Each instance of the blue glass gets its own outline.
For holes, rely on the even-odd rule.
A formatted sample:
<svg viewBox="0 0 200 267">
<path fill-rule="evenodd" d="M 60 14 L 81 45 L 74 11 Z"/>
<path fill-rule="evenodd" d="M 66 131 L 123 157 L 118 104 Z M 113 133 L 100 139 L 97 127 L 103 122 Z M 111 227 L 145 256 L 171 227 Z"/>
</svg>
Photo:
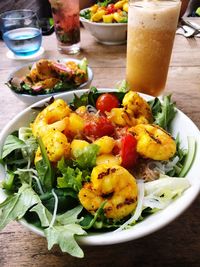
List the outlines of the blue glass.
<svg viewBox="0 0 200 267">
<path fill-rule="evenodd" d="M 21 56 L 26 56 L 31 55 L 37 52 L 40 48 L 42 40 L 42 32 L 39 26 L 36 14 L 30 10 L 15 10 L 9 11 L 4 13 L 0 15 L 1 28 L 3 36 L 3 39 L 8 48 L 15 54 Z"/>
</svg>

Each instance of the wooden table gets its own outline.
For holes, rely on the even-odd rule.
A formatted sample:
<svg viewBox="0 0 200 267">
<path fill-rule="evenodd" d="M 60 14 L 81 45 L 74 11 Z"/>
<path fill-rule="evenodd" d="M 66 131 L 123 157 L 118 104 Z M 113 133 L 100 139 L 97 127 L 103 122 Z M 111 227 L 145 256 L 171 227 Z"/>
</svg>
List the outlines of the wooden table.
<svg viewBox="0 0 200 267">
<path fill-rule="evenodd" d="M 200 266 L 200 213 L 199 211 L 200 201 L 198 197 L 188 210 L 172 223 L 164 228 L 146 237 L 130 242 L 117 245 L 96 247 L 84 247 L 85 259 L 77 259 L 62 253 L 57 246 L 50 251 L 47 250 L 46 240 L 32 233 L 16 222 L 9 224 L 0 234 L 0 267 L 43 266 L 66 266 L 70 267 L 77 266 L 97 267 L 104 266 L 132 266 L 168 266 L 172 267 L 187 266 Z M 173 98 L 176 102 L 179 109 L 186 113 L 200 129 L 200 38 L 195 40 L 191 40 L 181 36 L 176 36 L 172 58 L 170 66 L 167 84 L 165 93 L 173 93 Z M 108 87 L 113 88 L 117 82 L 125 78 L 126 54 L 126 45 L 116 46 L 106 46 L 99 44 L 82 28 L 81 44 L 82 52 L 77 58 L 87 57 L 94 72 L 94 78 L 93 85 L 100 87 Z M 4 84 L 10 72 L 26 62 L 16 61 L 11 60 L 6 57 L 6 49 L 4 43 L 0 41 L 0 81 L 1 85 L 0 90 L 0 130 L 17 114 L 26 107 L 8 89 Z M 44 57 L 55 59 L 65 57 L 57 52 L 55 36 L 43 37 L 43 46 L 46 50 Z"/>
</svg>

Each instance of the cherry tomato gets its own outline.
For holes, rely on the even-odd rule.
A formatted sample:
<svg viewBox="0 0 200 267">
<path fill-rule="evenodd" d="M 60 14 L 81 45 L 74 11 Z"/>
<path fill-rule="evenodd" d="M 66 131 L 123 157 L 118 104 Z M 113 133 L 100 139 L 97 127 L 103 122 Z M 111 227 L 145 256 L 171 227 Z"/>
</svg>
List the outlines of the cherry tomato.
<svg viewBox="0 0 200 267">
<path fill-rule="evenodd" d="M 120 105 L 118 98 L 113 94 L 109 93 L 105 93 L 101 95 L 97 98 L 96 105 L 96 109 L 102 111 L 100 112 L 104 112 L 106 111 L 110 112 L 112 108 L 116 108 L 119 107 L 119 103 Z"/>
<path fill-rule="evenodd" d="M 113 134 L 115 130 L 115 128 L 113 125 L 106 117 L 102 116 L 97 118 L 95 117 L 90 121 L 86 123 L 83 131 L 86 136 L 90 136 L 96 138 L 103 137 L 101 136 L 107 135 L 109 136 Z"/>
<path fill-rule="evenodd" d="M 137 153 L 136 149 L 137 141 L 135 137 L 131 134 L 126 134 L 128 135 L 123 136 L 121 140 L 121 157 L 122 161 L 121 165 L 126 168 L 130 168 L 134 166 L 137 160 Z"/>
<path fill-rule="evenodd" d="M 115 12 L 116 10 L 115 6 L 113 5 L 115 4 L 109 4 L 106 9 L 107 10 L 107 14 L 111 14 Z"/>
</svg>

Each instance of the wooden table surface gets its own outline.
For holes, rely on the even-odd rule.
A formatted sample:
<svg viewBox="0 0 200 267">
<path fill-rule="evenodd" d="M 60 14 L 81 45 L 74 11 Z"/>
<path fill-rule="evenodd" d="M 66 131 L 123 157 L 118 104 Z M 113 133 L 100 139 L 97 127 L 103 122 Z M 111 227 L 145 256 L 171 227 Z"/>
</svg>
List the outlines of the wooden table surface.
<svg viewBox="0 0 200 267">
<path fill-rule="evenodd" d="M 29 231 L 17 222 L 11 223 L 0 233 L 0 267 L 42 266 L 55 267 L 66 266 L 70 267 L 79 266 L 95 267 L 112 266 L 154 266 L 168 266 L 172 267 L 187 266 L 200 266 L 200 198 L 198 197 L 186 212 L 169 225 L 162 229 L 150 235 L 140 239 L 125 243 L 110 246 L 90 247 L 83 247 L 85 254 L 85 258 L 81 259 L 77 259 L 61 252 L 58 247 L 54 247 L 51 251 L 47 251 L 47 245 L 45 239 Z M 194 40 L 188 39 L 182 36 L 176 36 L 165 93 L 172 93 L 179 109 L 180 109 L 191 118 L 200 129 L 200 37 Z M 99 44 L 82 28 L 81 39 L 81 45 L 82 51 L 76 58 L 87 57 L 90 65 L 94 72 L 94 76 L 93 85 L 99 87 L 106 87 L 113 88 L 117 82 L 125 78 L 126 54 L 126 45 L 116 46 L 107 46 Z M 4 43 L 0 41 L 0 130 L 17 114 L 25 108 L 25 104 L 19 101 L 9 90 L 4 84 L 9 74 L 16 68 L 27 63 L 24 61 L 15 61 L 11 60 L 6 57 L 6 49 Z M 43 38 L 43 46 L 45 49 L 44 57 L 57 59 L 65 56 L 58 53 L 56 47 L 56 40 L 54 35 Z"/>
</svg>

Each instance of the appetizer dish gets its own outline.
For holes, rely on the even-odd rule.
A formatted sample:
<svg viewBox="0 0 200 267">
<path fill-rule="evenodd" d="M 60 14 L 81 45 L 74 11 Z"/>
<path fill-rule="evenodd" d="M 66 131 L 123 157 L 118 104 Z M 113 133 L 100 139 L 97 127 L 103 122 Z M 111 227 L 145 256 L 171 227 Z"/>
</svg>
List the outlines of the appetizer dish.
<svg viewBox="0 0 200 267">
<path fill-rule="evenodd" d="M 86 83 L 88 80 L 88 64 L 85 58 L 79 62 L 72 60 L 64 62 L 57 61 L 45 59 L 38 60 L 32 67 L 31 65 L 28 72 L 23 74 L 20 78 L 18 75 L 13 74 L 7 83 L 7 84 L 14 92 L 18 94 L 37 95 L 44 95 L 66 91 L 71 89 L 75 89 Z"/>
<path fill-rule="evenodd" d="M 62 251 L 77 257 L 83 257 L 84 253 L 78 244 L 85 240 L 100 240 L 100 244 L 123 242 L 132 238 L 131 229 L 138 229 L 134 239 L 146 234 L 161 227 L 174 218 L 189 205 L 199 190 L 199 182 L 193 187 L 192 182 L 186 175 L 191 168 L 195 156 L 196 140 L 192 136 L 188 137 L 188 148 L 182 147 L 182 140 L 178 135 L 172 136 L 175 132 L 170 132 L 171 123 L 179 113 L 171 100 L 171 96 L 165 96 L 163 101 L 130 91 L 99 90 L 93 87 L 92 89 L 71 93 L 68 97 L 71 101 L 66 102 L 60 95 L 48 102 L 41 101 L 24 112 L 21 121 L 11 128 L 9 134 L 1 138 L 2 142 L 1 164 L 5 171 L 5 177 L 1 184 L 5 197 L 0 204 L 0 231 L 12 220 L 23 220 L 24 224 L 33 226 L 46 237 L 50 250 L 55 243 L 59 245 Z M 167 215 L 161 215 L 177 202 L 178 207 Z M 190 192 L 186 202 L 183 196 Z M 178 202 L 183 197 L 183 202 Z M 159 219 L 154 219 L 157 214 Z M 150 222 L 145 224 L 151 217 Z"/>
<path fill-rule="evenodd" d="M 113 1 L 111 0 L 107 0 L 103 1 L 99 1 L 95 4 L 89 8 L 84 10 L 80 13 L 80 16 L 92 22 L 102 23 L 127 23 L 128 19 L 128 0 Z"/>
</svg>

